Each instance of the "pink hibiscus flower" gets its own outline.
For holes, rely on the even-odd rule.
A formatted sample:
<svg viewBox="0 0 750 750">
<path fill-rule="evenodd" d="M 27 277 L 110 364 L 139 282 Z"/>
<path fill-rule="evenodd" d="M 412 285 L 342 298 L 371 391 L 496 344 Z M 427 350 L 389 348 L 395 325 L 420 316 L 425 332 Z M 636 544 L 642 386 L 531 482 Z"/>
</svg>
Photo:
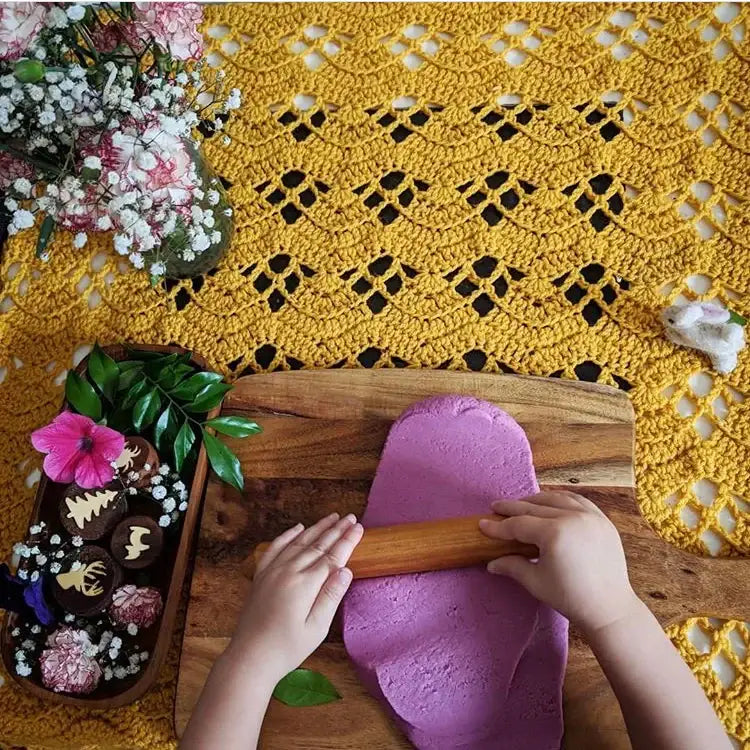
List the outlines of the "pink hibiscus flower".
<svg viewBox="0 0 750 750">
<path fill-rule="evenodd" d="M 54 481 L 64 483 L 76 482 L 81 488 L 91 488 L 100 487 L 113 480 L 115 473 L 111 463 L 119 458 L 124 448 L 125 437 L 113 429 L 97 424 L 90 418 L 68 411 L 64 411 L 54 419 L 52 423 L 32 433 L 31 441 L 35 449 L 47 454 L 44 460 L 44 471 Z"/>
</svg>

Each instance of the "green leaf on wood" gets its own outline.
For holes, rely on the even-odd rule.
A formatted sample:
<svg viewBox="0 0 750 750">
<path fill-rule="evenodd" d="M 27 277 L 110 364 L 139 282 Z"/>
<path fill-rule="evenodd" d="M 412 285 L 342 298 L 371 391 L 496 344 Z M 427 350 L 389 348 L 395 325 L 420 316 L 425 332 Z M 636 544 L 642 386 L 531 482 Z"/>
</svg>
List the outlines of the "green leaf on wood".
<svg viewBox="0 0 750 750">
<path fill-rule="evenodd" d="M 114 399 L 118 384 L 120 372 L 115 361 L 108 355 L 96 344 L 89 356 L 87 368 L 88 374 L 91 379 L 107 399 L 112 403 Z"/>
<path fill-rule="evenodd" d="M 40 227 L 36 247 L 36 257 L 42 257 L 46 252 L 48 246 L 52 238 L 56 224 L 55 219 L 50 215 L 46 215 Z"/>
<path fill-rule="evenodd" d="M 182 425 L 178 432 L 174 442 L 174 447 L 175 469 L 177 472 L 181 471 L 186 457 L 189 453 L 195 441 L 195 434 L 187 419 Z"/>
<path fill-rule="evenodd" d="M 287 705 L 297 707 L 320 705 L 339 700 L 341 697 L 337 690 L 325 676 L 312 670 L 299 668 L 294 670 L 281 679 L 273 691 L 273 697 Z"/>
<path fill-rule="evenodd" d="M 177 434 L 178 428 L 177 416 L 170 403 L 159 417 L 154 427 L 154 439 L 156 447 L 159 452 L 166 450 L 169 445 L 173 442 Z"/>
<path fill-rule="evenodd" d="M 260 433 L 262 429 L 260 425 L 253 421 L 244 417 L 234 416 L 222 416 L 211 419 L 204 423 L 204 426 L 210 427 L 223 434 L 239 438 L 243 438 L 251 435 Z"/>
<path fill-rule="evenodd" d="M 222 442 L 218 438 L 203 430 L 203 443 L 206 449 L 210 464 L 217 475 L 223 480 L 240 491 L 244 488 L 244 479 L 241 470 L 240 462 L 235 454 Z"/>
<path fill-rule="evenodd" d="M 208 385 L 219 382 L 223 379 L 221 374 L 210 372 L 199 372 L 178 385 L 177 387 L 169 391 L 170 396 L 181 401 L 191 401 Z"/>
<path fill-rule="evenodd" d="M 208 385 L 200 391 L 192 402 L 185 405 L 185 410 L 195 413 L 205 412 L 219 405 L 223 399 L 225 394 L 235 386 L 221 382 L 216 382 Z"/>
<path fill-rule="evenodd" d="M 159 409 L 161 400 L 157 389 L 152 389 L 138 400 L 133 407 L 133 424 L 135 428 L 139 433 L 153 422 Z"/>
<path fill-rule="evenodd" d="M 97 422 L 102 416 L 102 405 L 99 397 L 94 389 L 89 382 L 72 369 L 67 373 L 65 389 L 65 395 L 68 402 L 78 413 L 89 417 Z"/>
</svg>

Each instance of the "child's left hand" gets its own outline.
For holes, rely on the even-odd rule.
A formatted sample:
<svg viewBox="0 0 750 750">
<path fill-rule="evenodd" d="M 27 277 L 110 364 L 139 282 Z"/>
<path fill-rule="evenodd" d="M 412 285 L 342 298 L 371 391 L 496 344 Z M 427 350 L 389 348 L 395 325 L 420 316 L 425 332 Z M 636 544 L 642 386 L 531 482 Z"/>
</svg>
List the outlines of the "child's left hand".
<svg viewBox="0 0 750 750">
<path fill-rule="evenodd" d="M 338 514 L 332 514 L 305 530 L 301 523 L 286 531 L 274 540 L 260 561 L 229 650 L 233 658 L 248 659 L 273 685 L 302 662 L 320 645 L 327 634 L 334 615 L 352 580 L 352 572 L 345 567 L 353 550 L 362 538 L 363 529 L 352 514 L 340 520 Z"/>
</svg>

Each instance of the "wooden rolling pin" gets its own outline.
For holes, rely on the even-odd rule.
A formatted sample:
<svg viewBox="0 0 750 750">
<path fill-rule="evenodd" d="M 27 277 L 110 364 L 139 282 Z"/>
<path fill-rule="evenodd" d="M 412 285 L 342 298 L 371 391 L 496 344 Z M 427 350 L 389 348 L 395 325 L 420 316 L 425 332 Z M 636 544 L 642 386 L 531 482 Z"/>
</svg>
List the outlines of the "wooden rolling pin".
<svg viewBox="0 0 750 750">
<path fill-rule="evenodd" d="M 535 546 L 513 541 L 490 539 L 479 530 L 478 522 L 482 518 L 494 518 L 486 515 L 412 523 L 366 529 L 362 539 L 350 558 L 348 566 L 353 572 L 355 578 L 365 578 L 449 569 L 485 564 L 499 556 L 517 554 L 532 558 L 537 556 L 538 550 Z M 248 572 L 249 577 L 270 543 L 262 543 L 257 546 L 252 556 L 253 564 Z M 495 521 L 501 517 L 494 516 Z"/>
</svg>

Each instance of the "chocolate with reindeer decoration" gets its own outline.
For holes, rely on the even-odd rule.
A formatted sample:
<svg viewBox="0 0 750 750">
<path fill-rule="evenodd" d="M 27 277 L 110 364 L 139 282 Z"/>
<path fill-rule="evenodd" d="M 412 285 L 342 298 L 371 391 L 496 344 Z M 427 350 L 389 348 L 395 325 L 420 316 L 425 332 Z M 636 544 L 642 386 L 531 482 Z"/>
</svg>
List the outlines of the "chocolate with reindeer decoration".
<svg viewBox="0 0 750 750">
<path fill-rule="evenodd" d="M 131 569 L 142 569 L 152 564 L 161 553 L 163 545 L 163 532 L 157 523 L 149 516 L 140 515 L 128 517 L 121 521 L 115 529 L 112 536 L 110 546 L 113 556 L 123 567 Z"/>
<path fill-rule="evenodd" d="M 99 539 L 111 531 L 126 513 L 128 508 L 127 500 L 121 486 L 117 481 L 100 488 L 84 489 L 75 484 L 70 485 L 66 490 L 59 508 L 61 521 L 65 529 L 73 536 L 79 536 L 87 541 Z"/>
<path fill-rule="evenodd" d="M 123 451 L 116 462 L 116 469 L 120 478 L 126 485 L 141 488 L 148 486 L 151 478 L 157 473 L 159 466 L 159 459 L 156 449 L 146 440 L 139 437 L 130 436 L 125 438 L 125 443 Z"/>
<path fill-rule="evenodd" d="M 58 603 L 68 612 L 83 616 L 91 616 L 104 610 L 110 603 L 114 589 L 118 586 L 121 579 L 121 570 L 108 553 L 102 548 L 89 544 L 72 553 L 63 559 L 60 572 L 53 578 L 53 594 Z"/>
</svg>

